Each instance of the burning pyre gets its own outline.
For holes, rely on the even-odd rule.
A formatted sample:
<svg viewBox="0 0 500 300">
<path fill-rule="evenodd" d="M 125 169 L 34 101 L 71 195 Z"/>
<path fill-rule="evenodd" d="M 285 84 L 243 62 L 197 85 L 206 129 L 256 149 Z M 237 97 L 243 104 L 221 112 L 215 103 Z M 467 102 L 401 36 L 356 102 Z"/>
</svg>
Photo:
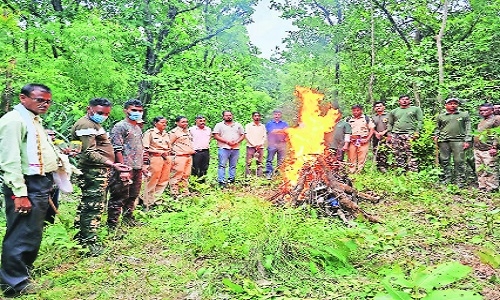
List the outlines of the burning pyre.
<svg viewBox="0 0 500 300">
<path fill-rule="evenodd" d="M 321 109 L 321 105 L 324 95 L 308 88 L 296 87 L 296 95 L 300 102 L 300 107 L 298 117 L 298 126 L 288 129 L 289 145 L 289 154 L 287 159 L 280 169 L 283 173 L 283 182 L 280 186 L 278 192 L 270 199 L 277 204 L 290 203 L 297 206 L 307 204 L 317 209 L 326 216 L 337 216 L 347 223 L 351 219 L 355 218 L 358 214 L 362 214 L 365 218 L 373 222 L 381 222 L 378 218 L 367 213 L 358 206 L 358 199 L 365 199 L 376 203 L 380 199 L 372 194 L 358 192 L 352 187 L 352 183 L 346 173 L 342 162 L 338 161 L 335 155 L 326 149 L 324 142 L 325 133 L 330 132 L 340 117 L 338 110 L 331 108 Z"/>
</svg>

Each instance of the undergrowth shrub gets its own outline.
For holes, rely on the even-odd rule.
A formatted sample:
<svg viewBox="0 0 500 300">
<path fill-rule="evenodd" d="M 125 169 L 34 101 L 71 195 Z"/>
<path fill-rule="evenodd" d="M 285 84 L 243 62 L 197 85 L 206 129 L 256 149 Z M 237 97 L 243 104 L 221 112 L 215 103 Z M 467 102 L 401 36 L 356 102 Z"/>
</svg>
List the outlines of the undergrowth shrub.
<svg viewBox="0 0 500 300">
<path fill-rule="evenodd" d="M 236 265 L 242 274 L 256 278 L 258 274 L 282 278 L 290 276 L 311 276 L 321 272 L 333 274 L 354 272 L 351 264 L 352 252 L 356 250 L 356 244 L 349 238 L 340 224 L 327 219 L 321 220 L 311 217 L 311 211 L 294 208 L 277 208 L 264 201 L 248 198 L 229 197 L 225 199 L 211 199 L 212 203 L 202 209 L 194 207 L 169 217 L 168 220 L 155 220 L 165 233 L 177 241 L 181 241 L 194 257 L 209 257 L 219 261 L 231 262 Z"/>
</svg>

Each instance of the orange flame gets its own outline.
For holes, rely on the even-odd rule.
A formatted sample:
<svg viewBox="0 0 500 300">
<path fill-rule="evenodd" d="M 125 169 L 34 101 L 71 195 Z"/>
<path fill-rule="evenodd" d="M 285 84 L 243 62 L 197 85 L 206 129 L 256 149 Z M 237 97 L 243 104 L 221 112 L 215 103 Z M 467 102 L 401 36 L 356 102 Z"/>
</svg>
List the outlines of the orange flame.
<svg viewBox="0 0 500 300">
<path fill-rule="evenodd" d="M 289 145 L 291 149 L 289 158 L 284 166 L 285 170 L 284 173 L 285 179 L 292 186 L 296 184 L 299 177 L 299 172 L 306 162 L 316 159 L 314 155 L 323 154 L 325 150 L 324 139 L 324 134 L 331 131 L 340 116 L 338 110 L 330 108 L 325 112 L 320 112 L 320 102 L 324 99 L 324 95 L 309 88 L 297 87 L 295 93 L 300 101 L 300 110 L 298 118 L 298 126 L 288 129 Z"/>
</svg>

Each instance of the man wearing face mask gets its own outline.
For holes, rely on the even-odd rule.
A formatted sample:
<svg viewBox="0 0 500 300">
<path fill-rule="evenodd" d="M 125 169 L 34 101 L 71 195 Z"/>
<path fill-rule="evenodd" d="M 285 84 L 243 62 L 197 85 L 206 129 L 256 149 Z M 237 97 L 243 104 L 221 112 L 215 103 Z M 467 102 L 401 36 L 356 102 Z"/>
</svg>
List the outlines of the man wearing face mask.
<svg viewBox="0 0 500 300">
<path fill-rule="evenodd" d="M 142 140 L 142 132 L 137 122 L 138 120 L 142 120 L 143 110 L 143 105 L 140 100 L 132 99 L 125 102 L 124 107 L 125 119 L 117 123 L 112 129 L 110 135 L 115 154 L 115 161 L 129 166 L 131 170 L 127 172 L 113 172 L 111 176 L 109 187 L 110 197 L 108 203 L 108 215 L 107 224 L 109 229 L 113 230 L 117 228 L 120 215 L 123 216 L 122 222 L 126 225 L 131 226 L 136 226 L 140 224 L 136 221 L 133 215 L 136 199 L 139 195 L 142 181 L 143 165 L 143 154 L 144 150 Z"/>
<path fill-rule="evenodd" d="M 105 203 L 105 191 L 108 184 L 108 178 L 109 170 L 112 169 L 117 172 L 125 172 L 131 169 L 127 166 L 113 161 L 115 160 L 113 147 L 104 129 L 101 125 L 108 117 L 111 110 L 111 103 L 108 99 L 102 98 L 94 98 L 89 103 L 86 115 L 78 120 L 72 128 L 72 135 L 74 140 L 78 140 L 82 142 L 82 148 L 79 158 L 79 167 L 83 173 L 79 177 L 78 182 L 82 192 L 82 197 L 78 206 L 76 215 L 74 225 L 78 232 L 75 238 L 79 243 L 90 250 L 90 255 L 98 255 L 102 249 L 102 245 L 98 242 L 97 233 Z"/>
</svg>

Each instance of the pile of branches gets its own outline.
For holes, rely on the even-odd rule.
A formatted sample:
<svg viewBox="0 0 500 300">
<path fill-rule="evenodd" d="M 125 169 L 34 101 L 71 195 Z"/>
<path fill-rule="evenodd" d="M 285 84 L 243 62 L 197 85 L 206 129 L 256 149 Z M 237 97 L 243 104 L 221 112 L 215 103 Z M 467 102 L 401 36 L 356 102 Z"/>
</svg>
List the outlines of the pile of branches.
<svg viewBox="0 0 500 300">
<path fill-rule="evenodd" d="M 325 216 L 330 217 L 336 216 L 340 218 L 346 225 L 360 214 L 369 221 L 377 223 L 383 222 L 379 218 L 368 213 L 362 209 L 358 204 L 359 200 L 367 200 L 374 203 L 378 202 L 381 198 L 371 193 L 365 193 L 356 191 L 353 187 L 352 182 L 345 172 L 345 164 L 337 160 L 335 155 L 331 153 L 313 156 L 316 158 L 306 162 L 299 172 L 299 178 L 295 186 L 291 186 L 289 182 L 285 182 L 279 187 L 279 191 L 269 198 L 274 204 L 279 205 L 290 204 L 296 206 L 308 205 L 316 209 Z"/>
</svg>

